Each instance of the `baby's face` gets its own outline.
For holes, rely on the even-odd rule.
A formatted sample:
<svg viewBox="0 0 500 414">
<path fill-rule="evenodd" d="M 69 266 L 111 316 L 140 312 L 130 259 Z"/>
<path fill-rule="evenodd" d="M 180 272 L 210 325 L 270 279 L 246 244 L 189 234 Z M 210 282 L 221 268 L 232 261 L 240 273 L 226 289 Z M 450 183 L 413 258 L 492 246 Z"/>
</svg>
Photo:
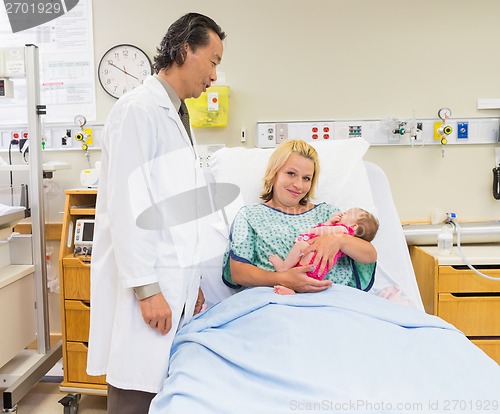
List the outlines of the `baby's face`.
<svg viewBox="0 0 500 414">
<path fill-rule="evenodd" d="M 351 208 L 343 213 L 341 218 L 339 222 L 347 226 L 351 227 L 357 224 L 362 214 L 365 214 L 363 210 L 356 208 Z"/>
</svg>

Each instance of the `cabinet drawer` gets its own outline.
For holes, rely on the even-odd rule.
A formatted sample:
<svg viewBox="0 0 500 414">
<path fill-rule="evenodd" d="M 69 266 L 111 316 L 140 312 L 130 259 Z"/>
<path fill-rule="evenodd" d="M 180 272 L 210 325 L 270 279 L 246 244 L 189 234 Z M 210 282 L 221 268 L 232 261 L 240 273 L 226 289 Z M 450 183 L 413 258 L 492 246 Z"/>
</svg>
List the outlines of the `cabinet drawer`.
<svg viewBox="0 0 500 414">
<path fill-rule="evenodd" d="M 77 258 L 64 258 L 63 261 L 64 283 L 64 298 L 69 299 L 90 300 L 90 264 L 87 264 Z"/>
<path fill-rule="evenodd" d="M 106 384 L 105 375 L 99 376 L 90 376 L 86 374 L 86 370 L 88 349 L 86 344 L 78 342 L 67 342 L 66 348 L 67 350 L 67 367 L 65 367 L 67 376 L 67 382 L 76 382 L 96 384 Z"/>
<path fill-rule="evenodd" d="M 90 321 L 90 308 L 89 303 L 73 300 L 66 300 L 65 305 L 66 341 L 75 341 L 88 342 Z"/>
<path fill-rule="evenodd" d="M 472 340 L 473 343 L 480 348 L 489 356 L 493 359 L 500 365 L 500 338 L 496 339 L 488 339 Z"/>
<path fill-rule="evenodd" d="M 439 293 L 438 316 L 452 324 L 468 336 L 500 336 L 500 296 L 469 296 L 463 297 L 455 296 L 449 293 Z"/>
<path fill-rule="evenodd" d="M 461 293 L 476 292 L 500 292 L 500 283 L 497 281 L 487 279 L 476 274 L 465 266 L 439 266 L 439 292 Z M 500 278 L 500 269 L 498 265 L 497 268 L 491 269 L 486 269 L 478 268 L 483 273 L 495 277 Z"/>
</svg>

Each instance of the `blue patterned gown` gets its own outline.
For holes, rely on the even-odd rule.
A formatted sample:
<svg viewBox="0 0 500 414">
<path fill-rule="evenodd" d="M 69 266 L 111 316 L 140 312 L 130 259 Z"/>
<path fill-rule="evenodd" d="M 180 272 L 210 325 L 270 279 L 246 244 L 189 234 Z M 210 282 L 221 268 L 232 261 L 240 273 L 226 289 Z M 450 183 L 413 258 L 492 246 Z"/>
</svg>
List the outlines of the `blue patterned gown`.
<svg viewBox="0 0 500 414">
<path fill-rule="evenodd" d="M 225 254 L 223 262 L 223 280 L 229 286 L 235 288 L 241 287 L 232 281 L 229 264 L 229 258 L 238 261 L 251 264 L 268 271 L 276 271 L 269 260 L 270 254 L 276 254 L 283 259 L 287 256 L 297 236 L 320 223 L 324 222 L 340 209 L 325 203 L 320 203 L 307 212 L 296 214 L 288 214 L 263 204 L 245 206 L 238 212 L 231 229 L 229 247 Z M 363 264 L 345 256 L 340 258 L 330 272 L 326 275 L 325 279 L 331 280 L 335 283 L 351 286 L 363 290 L 369 290 L 374 282 L 375 263 Z"/>
</svg>

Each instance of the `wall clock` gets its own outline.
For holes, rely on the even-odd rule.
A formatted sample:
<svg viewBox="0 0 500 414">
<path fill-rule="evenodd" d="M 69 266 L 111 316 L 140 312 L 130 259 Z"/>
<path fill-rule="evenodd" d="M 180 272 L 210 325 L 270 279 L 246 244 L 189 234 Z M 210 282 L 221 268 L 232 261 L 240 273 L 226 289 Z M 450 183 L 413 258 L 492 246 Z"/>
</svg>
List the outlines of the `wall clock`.
<svg viewBox="0 0 500 414">
<path fill-rule="evenodd" d="M 150 60 L 146 53 L 139 48 L 129 44 L 121 44 L 112 47 L 104 54 L 99 63 L 98 70 L 98 78 L 101 85 L 106 92 L 114 98 L 118 98 L 127 92 L 142 84 L 147 77 L 152 74 L 152 65 Z"/>
</svg>

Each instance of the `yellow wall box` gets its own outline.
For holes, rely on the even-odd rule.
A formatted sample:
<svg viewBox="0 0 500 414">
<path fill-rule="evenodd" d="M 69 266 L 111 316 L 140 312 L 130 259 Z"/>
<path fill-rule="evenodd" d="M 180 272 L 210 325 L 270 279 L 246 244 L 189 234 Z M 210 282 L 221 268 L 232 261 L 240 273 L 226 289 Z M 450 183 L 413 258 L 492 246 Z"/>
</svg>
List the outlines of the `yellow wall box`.
<svg viewBox="0 0 500 414">
<path fill-rule="evenodd" d="M 185 101 L 189 111 L 191 125 L 193 128 L 222 127 L 227 126 L 228 116 L 229 86 L 214 86 L 209 88 L 196 99 L 192 98 Z"/>
</svg>

